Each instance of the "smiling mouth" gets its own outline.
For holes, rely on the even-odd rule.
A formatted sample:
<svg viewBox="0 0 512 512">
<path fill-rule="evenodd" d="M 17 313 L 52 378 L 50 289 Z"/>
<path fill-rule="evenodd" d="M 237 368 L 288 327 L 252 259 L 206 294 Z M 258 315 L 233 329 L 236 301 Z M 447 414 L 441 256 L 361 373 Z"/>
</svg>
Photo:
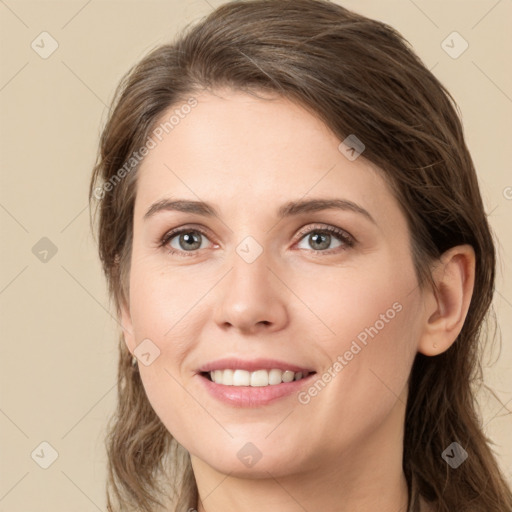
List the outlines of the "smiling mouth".
<svg viewBox="0 0 512 512">
<path fill-rule="evenodd" d="M 272 370 L 262 369 L 250 372 L 250 371 L 239 369 L 225 369 L 223 370 L 217 370 L 206 372 L 201 372 L 200 375 L 210 381 L 220 385 L 239 387 L 260 387 L 273 386 L 303 379 L 317 372 L 313 371 L 294 372 L 290 370 L 270 369 Z"/>
</svg>

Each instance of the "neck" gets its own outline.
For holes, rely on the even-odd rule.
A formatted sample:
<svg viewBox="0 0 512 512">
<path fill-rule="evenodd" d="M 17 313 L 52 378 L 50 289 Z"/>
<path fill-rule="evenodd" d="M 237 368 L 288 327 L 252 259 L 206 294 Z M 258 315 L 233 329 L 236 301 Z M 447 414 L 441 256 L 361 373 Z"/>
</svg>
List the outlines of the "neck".
<svg viewBox="0 0 512 512">
<path fill-rule="evenodd" d="M 342 453 L 331 453 L 322 455 L 322 463 L 282 476 L 275 477 L 269 471 L 255 479 L 222 474 L 195 456 L 190 456 L 199 492 L 198 512 L 251 512 L 258 509 L 267 512 L 299 512 L 319 510 L 335 510 L 339 512 L 368 512 L 376 510 L 383 512 L 407 512 L 408 494 L 407 482 L 402 468 L 404 405 L 400 400 L 384 422 L 369 435 L 360 436 L 359 440 Z"/>
</svg>

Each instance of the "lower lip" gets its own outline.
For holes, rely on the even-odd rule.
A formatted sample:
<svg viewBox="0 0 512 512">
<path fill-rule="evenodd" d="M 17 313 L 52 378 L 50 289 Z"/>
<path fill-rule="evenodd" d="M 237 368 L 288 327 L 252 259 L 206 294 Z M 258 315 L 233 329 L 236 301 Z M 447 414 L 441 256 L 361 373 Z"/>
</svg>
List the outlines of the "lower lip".
<svg viewBox="0 0 512 512">
<path fill-rule="evenodd" d="M 304 386 L 309 384 L 311 378 L 317 374 L 311 374 L 302 379 L 286 383 L 258 387 L 246 386 L 232 386 L 217 384 L 198 373 L 198 376 L 209 393 L 215 398 L 234 407 L 256 407 L 269 404 L 297 392 Z"/>
</svg>

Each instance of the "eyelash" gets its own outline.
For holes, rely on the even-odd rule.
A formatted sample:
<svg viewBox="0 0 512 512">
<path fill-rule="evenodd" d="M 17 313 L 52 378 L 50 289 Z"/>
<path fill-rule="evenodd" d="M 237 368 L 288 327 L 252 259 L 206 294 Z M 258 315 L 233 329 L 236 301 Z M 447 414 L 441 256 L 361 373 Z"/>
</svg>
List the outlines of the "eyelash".
<svg viewBox="0 0 512 512">
<path fill-rule="evenodd" d="M 329 255 L 333 253 L 347 250 L 355 245 L 356 241 L 347 233 L 341 229 L 330 226 L 320 228 L 315 226 L 311 228 L 298 232 L 299 239 L 297 243 L 311 233 L 319 233 L 333 235 L 345 245 L 329 250 L 318 250 L 310 249 L 312 252 L 317 253 L 325 254 Z M 182 251 L 171 248 L 168 245 L 171 240 L 182 233 L 196 232 L 207 238 L 208 238 L 208 234 L 204 230 L 193 227 L 185 227 L 183 228 L 178 228 L 165 234 L 159 242 L 159 247 L 166 248 L 168 253 L 172 255 L 177 255 L 185 257 L 190 257 L 195 256 L 198 250 L 188 251 Z"/>
</svg>

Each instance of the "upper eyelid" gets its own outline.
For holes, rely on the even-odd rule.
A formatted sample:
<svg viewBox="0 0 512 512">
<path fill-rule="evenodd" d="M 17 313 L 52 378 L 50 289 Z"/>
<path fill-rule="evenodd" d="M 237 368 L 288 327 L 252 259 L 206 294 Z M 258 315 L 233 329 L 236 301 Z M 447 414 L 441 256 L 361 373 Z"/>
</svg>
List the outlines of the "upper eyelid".
<svg viewBox="0 0 512 512">
<path fill-rule="evenodd" d="M 206 228 L 192 225 L 185 225 L 166 231 L 160 240 L 169 240 L 182 233 L 188 231 L 196 231 L 202 234 L 210 239 L 210 234 L 209 236 L 210 231 Z"/>
<path fill-rule="evenodd" d="M 330 234 L 334 234 L 338 233 L 340 236 L 349 238 L 355 241 L 355 238 L 346 230 L 342 228 L 328 224 L 317 223 L 313 223 L 313 225 L 306 225 L 298 231 L 298 235 L 304 236 L 314 231 L 320 231 L 325 230 L 329 232 Z"/>
</svg>

